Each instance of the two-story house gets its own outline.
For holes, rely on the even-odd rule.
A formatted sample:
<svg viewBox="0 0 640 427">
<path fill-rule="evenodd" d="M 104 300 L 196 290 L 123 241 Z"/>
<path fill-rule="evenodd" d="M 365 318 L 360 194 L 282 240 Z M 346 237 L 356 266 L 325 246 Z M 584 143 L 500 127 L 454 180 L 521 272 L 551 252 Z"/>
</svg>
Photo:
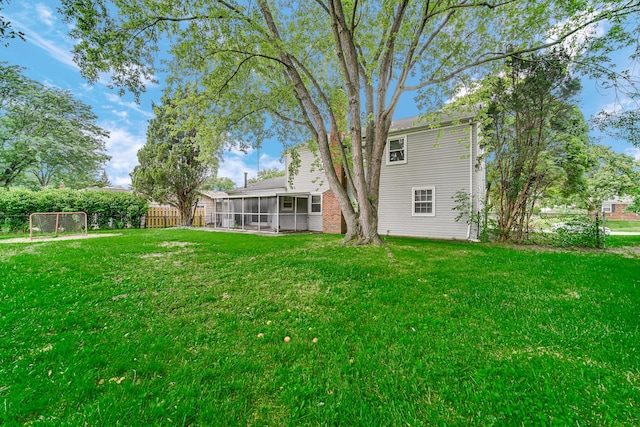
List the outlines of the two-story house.
<svg viewBox="0 0 640 427">
<path fill-rule="evenodd" d="M 470 116 L 451 119 L 443 118 L 437 126 L 420 124 L 415 117 L 392 122 L 381 172 L 378 216 L 379 220 L 378 231 L 382 235 L 411 236 L 450 239 L 473 239 L 476 233 L 464 219 L 456 221 L 459 211 L 454 209 L 457 192 L 465 192 L 473 202 L 476 210 L 484 195 L 485 183 L 484 167 L 477 159 L 482 155 L 479 147 L 478 124 Z M 344 233 L 344 225 L 337 202 L 330 189 L 317 154 L 311 144 L 296 147 L 299 164 L 295 175 L 290 175 L 289 166 L 291 155 L 287 156 L 287 176 L 265 181 L 234 191 L 216 201 L 216 227 L 252 229 L 263 231 L 315 231 L 329 233 Z"/>
</svg>

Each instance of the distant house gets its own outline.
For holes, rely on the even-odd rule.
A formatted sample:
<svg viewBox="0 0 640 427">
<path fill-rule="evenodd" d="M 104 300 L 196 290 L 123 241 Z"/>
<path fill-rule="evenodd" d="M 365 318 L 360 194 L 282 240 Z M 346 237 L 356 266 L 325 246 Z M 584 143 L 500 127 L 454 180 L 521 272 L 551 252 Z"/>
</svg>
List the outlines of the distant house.
<svg viewBox="0 0 640 427">
<path fill-rule="evenodd" d="M 452 239 L 474 239 L 476 231 L 464 221 L 456 221 L 459 212 L 454 210 L 456 192 L 465 191 L 474 202 L 474 211 L 484 192 L 485 185 L 484 166 L 477 164 L 480 153 L 477 124 L 471 117 L 444 118 L 436 128 L 417 122 L 417 118 L 399 120 L 392 123 L 381 171 L 378 232 L 383 235 L 413 236 Z M 336 199 L 329 187 L 323 170 L 311 144 L 296 147 L 300 162 L 296 175 L 289 176 L 291 157 L 287 156 L 286 177 L 264 180 L 215 199 L 215 227 L 278 232 L 283 231 L 315 231 L 327 233 L 341 233 L 345 231 L 345 225 Z"/>
<path fill-rule="evenodd" d="M 627 207 L 633 203 L 633 199 L 630 197 L 621 197 L 603 201 L 602 208 L 602 212 L 605 213 L 607 219 L 622 220 L 640 220 L 640 215 L 636 213 L 626 211 Z"/>
</svg>

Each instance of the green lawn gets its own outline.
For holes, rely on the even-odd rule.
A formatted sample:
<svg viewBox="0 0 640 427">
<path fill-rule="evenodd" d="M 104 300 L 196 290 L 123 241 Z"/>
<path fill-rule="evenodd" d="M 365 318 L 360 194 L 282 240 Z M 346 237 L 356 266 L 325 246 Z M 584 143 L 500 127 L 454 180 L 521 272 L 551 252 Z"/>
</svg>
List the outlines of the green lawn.
<svg viewBox="0 0 640 427">
<path fill-rule="evenodd" d="M 607 220 L 605 225 L 613 231 L 636 232 L 640 232 L 640 220 L 635 221 L 627 220 Z"/>
<path fill-rule="evenodd" d="M 611 251 L 541 250 L 491 245 L 390 238 L 386 247 L 342 247 L 337 236 L 299 235 L 272 237 L 187 230 L 129 230 L 119 237 L 23 244 L 0 244 L 0 425 L 186 425 L 217 426 L 385 425 L 410 426 L 435 425 L 640 425 L 640 239 L 610 236 Z"/>
</svg>

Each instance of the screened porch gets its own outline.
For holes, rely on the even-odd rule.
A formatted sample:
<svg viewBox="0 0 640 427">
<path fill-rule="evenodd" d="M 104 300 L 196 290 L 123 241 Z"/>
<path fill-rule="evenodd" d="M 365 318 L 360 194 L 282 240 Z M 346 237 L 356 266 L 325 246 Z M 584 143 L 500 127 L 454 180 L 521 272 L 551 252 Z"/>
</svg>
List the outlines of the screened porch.
<svg viewBox="0 0 640 427">
<path fill-rule="evenodd" d="M 215 199 L 213 218 L 210 224 L 216 228 L 258 231 L 262 232 L 305 231 L 309 230 L 308 216 L 309 195 L 304 193 L 296 194 L 277 194 L 258 196 L 229 196 Z"/>
</svg>

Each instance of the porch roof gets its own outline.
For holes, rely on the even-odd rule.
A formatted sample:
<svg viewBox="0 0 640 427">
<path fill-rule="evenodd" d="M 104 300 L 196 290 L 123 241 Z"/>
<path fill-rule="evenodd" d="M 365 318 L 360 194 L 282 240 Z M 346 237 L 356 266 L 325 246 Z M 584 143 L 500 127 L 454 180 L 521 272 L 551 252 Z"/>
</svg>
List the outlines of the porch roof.
<svg viewBox="0 0 640 427">
<path fill-rule="evenodd" d="M 284 192 L 273 191 L 269 192 L 262 192 L 253 194 L 249 193 L 233 195 L 229 195 L 221 196 L 215 198 L 216 200 L 225 199 L 237 199 L 256 198 L 289 196 L 292 197 L 309 197 L 311 193 L 307 192 Z"/>
</svg>

